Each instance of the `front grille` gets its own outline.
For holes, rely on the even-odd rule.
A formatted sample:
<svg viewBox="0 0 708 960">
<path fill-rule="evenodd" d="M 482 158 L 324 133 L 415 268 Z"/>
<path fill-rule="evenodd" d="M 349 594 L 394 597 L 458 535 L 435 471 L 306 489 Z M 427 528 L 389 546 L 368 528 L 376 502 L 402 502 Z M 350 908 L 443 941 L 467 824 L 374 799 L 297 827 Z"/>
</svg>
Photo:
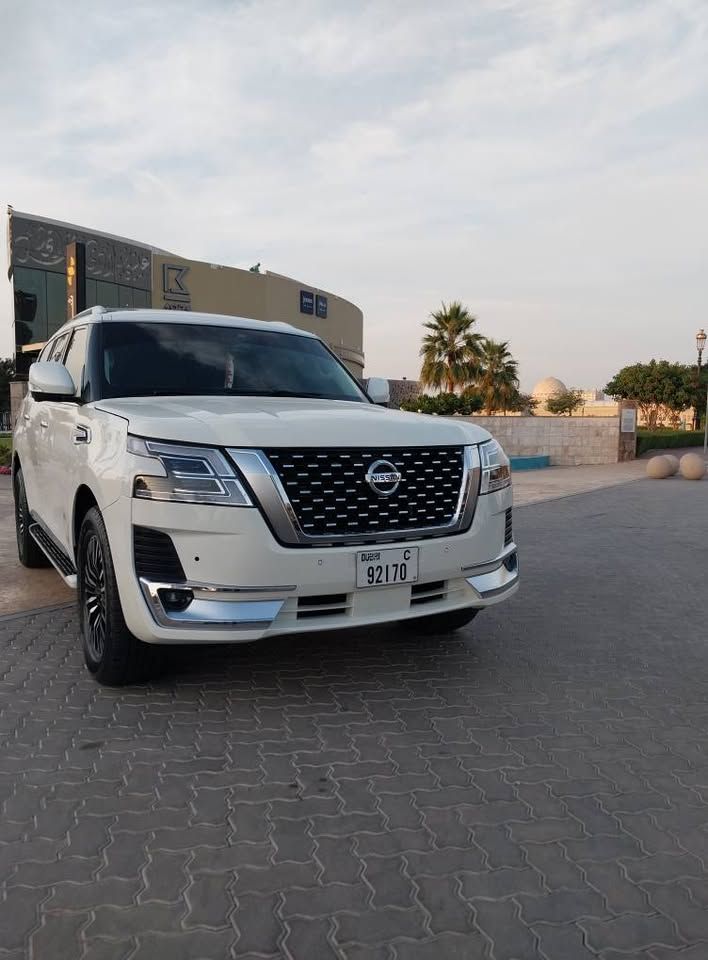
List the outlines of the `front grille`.
<svg viewBox="0 0 708 960">
<path fill-rule="evenodd" d="M 504 547 L 512 543 L 513 537 L 512 512 L 512 508 L 506 508 L 505 517 Z"/>
<path fill-rule="evenodd" d="M 175 582 L 184 581 L 186 577 L 172 540 L 166 533 L 141 526 L 133 526 L 135 568 L 137 575 L 152 580 L 167 582 Z"/>
<path fill-rule="evenodd" d="M 265 451 L 285 490 L 304 534 L 317 537 L 374 535 L 385 531 L 400 531 L 441 527 L 451 524 L 455 520 L 464 474 L 464 447 L 302 450 L 278 449 Z M 381 496 L 370 487 L 365 478 L 367 471 L 378 460 L 389 461 L 403 476 L 396 491 L 388 496 Z"/>
</svg>

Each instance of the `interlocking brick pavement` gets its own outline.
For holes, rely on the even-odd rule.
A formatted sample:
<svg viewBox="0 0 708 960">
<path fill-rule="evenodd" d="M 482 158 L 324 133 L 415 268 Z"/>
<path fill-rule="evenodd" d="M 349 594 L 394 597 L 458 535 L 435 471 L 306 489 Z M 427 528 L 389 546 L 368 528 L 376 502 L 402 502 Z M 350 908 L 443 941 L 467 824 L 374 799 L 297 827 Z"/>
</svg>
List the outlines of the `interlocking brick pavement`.
<svg viewBox="0 0 708 960">
<path fill-rule="evenodd" d="M 272 641 L 255 646 L 177 651 L 165 679 L 149 687 L 111 690 L 99 688 L 82 669 L 73 610 L 64 610 L 1 621 L 0 728 L 0 960 L 162 960 L 235 957 L 241 960 L 527 960 L 704 960 L 708 947 L 708 484 L 642 482 L 517 511 L 516 526 L 522 553 L 523 588 L 511 602 L 483 613 L 470 629 L 449 637 L 420 637 L 412 627 Z"/>
</svg>

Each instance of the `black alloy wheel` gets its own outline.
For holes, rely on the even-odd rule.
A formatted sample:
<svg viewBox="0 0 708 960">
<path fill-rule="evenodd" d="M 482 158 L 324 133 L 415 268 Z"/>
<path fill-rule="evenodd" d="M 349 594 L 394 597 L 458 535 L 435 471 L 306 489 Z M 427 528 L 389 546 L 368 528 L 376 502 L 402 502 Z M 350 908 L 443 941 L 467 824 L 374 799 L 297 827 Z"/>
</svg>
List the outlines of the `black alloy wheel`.
<svg viewBox="0 0 708 960">
<path fill-rule="evenodd" d="M 94 532 L 87 541 L 83 573 L 83 609 L 85 636 L 85 643 L 93 660 L 101 661 L 104 655 L 106 634 L 106 604 L 105 569 L 101 547 L 97 536 Z"/>
<path fill-rule="evenodd" d="M 103 518 L 97 507 L 91 507 L 82 520 L 77 549 L 77 577 L 79 617 L 84 656 L 87 668 L 101 684 L 117 686 L 153 678 L 162 663 L 162 648 L 139 640 L 129 630 L 124 619 L 108 536 Z"/>
</svg>

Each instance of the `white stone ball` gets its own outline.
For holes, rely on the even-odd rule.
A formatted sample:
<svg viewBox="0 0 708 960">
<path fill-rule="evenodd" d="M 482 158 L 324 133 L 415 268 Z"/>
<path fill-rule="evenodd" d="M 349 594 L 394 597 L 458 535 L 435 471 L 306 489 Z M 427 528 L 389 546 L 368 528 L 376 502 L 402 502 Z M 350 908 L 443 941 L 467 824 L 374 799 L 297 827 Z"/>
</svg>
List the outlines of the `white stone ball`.
<svg viewBox="0 0 708 960">
<path fill-rule="evenodd" d="M 700 480 L 706 474 L 706 464 L 703 456 L 695 453 L 687 453 L 681 458 L 680 465 L 680 471 L 683 477 L 690 480 Z"/>
<path fill-rule="evenodd" d="M 666 454 L 665 457 L 670 463 L 672 467 L 672 471 L 670 475 L 672 476 L 678 473 L 680 464 L 679 458 L 676 455 Z"/>
<path fill-rule="evenodd" d="M 654 479 L 664 479 L 672 475 L 672 465 L 666 456 L 660 455 L 651 458 L 647 463 L 646 472 L 648 477 Z"/>
</svg>

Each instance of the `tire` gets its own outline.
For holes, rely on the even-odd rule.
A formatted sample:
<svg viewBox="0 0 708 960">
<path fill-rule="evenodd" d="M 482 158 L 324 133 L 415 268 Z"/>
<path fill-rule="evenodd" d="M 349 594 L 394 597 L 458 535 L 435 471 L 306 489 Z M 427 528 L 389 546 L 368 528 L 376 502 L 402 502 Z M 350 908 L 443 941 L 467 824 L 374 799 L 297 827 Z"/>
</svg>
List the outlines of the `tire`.
<svg viewBox="0 0 708 960">
<path fill-rule="evenodd" d="M 18 555 L 21 564 L 28 568 L 44 568 L 50 566 L 50 562 L 29 531 L 31 516 L 26 495 L 26 490 L 22 470 L 18 468 L 14 480 L 14 498 L 16 535 Z"/>
<path fill-rule="evenodd" d="M 472 621 L 480 611 L 474 608 L 466 608 L 430 615 L 401 622 L 405 624 L 411 624 L 422 633 L 450 633 L 462 628 Z"/>
<path fill-rule="evenodd" d="M 154 678 L 159 671 L 162 651 L 135 638 L 128 629 L 123 616 L 110 548 L 104 522 L 98 508 L 93 507 L 88 510 L 81 524 L 77 553 L 77 580 L 80 630 L 86 666 L 100 684 L 118 686 Z"/>
</svg>

